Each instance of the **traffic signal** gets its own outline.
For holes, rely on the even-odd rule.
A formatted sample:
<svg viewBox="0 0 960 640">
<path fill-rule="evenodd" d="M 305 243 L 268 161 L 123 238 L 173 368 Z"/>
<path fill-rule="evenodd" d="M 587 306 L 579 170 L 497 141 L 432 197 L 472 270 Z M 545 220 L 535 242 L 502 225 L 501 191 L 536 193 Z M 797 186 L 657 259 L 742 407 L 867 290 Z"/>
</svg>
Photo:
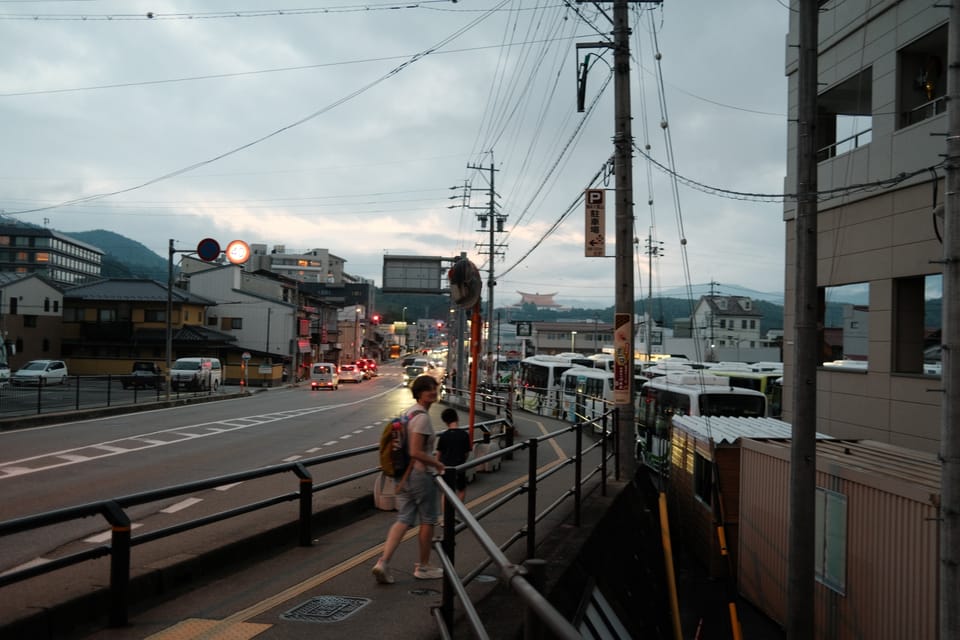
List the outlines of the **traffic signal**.
<svg viewBox="0 0 960 640">
<path fill-rule="evenodd" d="M 371 318 L 371 321 L 373 325 L 379 325 L 380 323 L 380 315 L 378 314 L 373 314 Z"/>
</svg>

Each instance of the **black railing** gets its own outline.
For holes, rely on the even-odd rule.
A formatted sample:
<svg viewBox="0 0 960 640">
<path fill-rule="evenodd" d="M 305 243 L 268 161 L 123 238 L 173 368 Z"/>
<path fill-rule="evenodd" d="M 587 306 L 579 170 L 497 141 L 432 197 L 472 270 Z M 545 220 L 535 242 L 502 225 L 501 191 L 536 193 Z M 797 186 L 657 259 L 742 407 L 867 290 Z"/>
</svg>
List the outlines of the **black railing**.
<svg viewBox="0 0 960 640">
<path fill-rule="evenodd" d="M 39 384 L 17 385 L 10 383 L 0 388 L 0 419 L 8 417 L 155 402 L 166 400 L 167 396 L 165 377 L 159 376 L 106 375 L 102 376 L 68 376 L 60 384 L 47 384 L 41 380 Z M 180 387 L 170 392 L 171 399 L 218 394 L 223 392 L 222 388 L 215 390 L 190 390 Z"/>
<path fill-rule="evenodd" d="M 456 599 L 459 599 L 474 637 L 489 637 L 479 616 L 466 591 L 466 586 L 475 579 L 491 564 L 497 564 L 507 585 L 519 596 L 527 610 L 525 621 L 525 637 L 581 638 L 580 633 L 542 595 L 544 561 L 536 558 L 536 524 L 569 500 L 573 500 L 574 525 L 580 526 L 582 491 L 584 484 L 595 476 L 599 476 L 601 491 L 606 496 L 607 462 L 617 453 L 608 447 L 608 441 L 616 442 L 617 409 L 613 409 L 593 420 L 577 423 L 563 429 L 521 442 L 473 459 L 462 465 L 447 468 L 443 479 L 436 478 L 444 498 L 443 538 L 433 544 L 444 568 L 444 581 L 441 605 L 433 611 L 443 637 L 452 637 Z M 474 514 L 458 499 L 453 487 L 469 470 L 502 458 L 506 459 L 523 450 L 528 452 L 527 480 Z M 526 523 L 502 544 L 497 544 L 481 526 L 479 521 L 522 495 L 527 497 Z M 470 531 L 487 555 L 487 559 L 460 578 L 456 568 L 456 536 L 464 531 Z M 575 454 L 540 472 L 538 451 L 540 443 L 571 433 L 575 435 Z M 542 511 L 538 511 L 538 484 L 570 465 L 574 467 L 572 485 Z M 504 553 L 522 538 L 526 540 L 525 560 L 520 564 L 512 562 Z M 586 454 L 600 448 L 600 462 L 584 475 L 583 461 Z M 594 430 L 599 426 L 601 436 L 595 443 L 583 448 L 584 429 Z M 611 431 L 606 428 L 608 422 L 615 426 Z"/>
<path fill-rule="evenodd" d="M 616 410 L 596 420 L 575 424 L 542 436 L 507 446 L 514 427 L 501 418 L 474 425 L 483 434 L 477 441 L 499 441 L 502 448 L 447 470 L 446 481 L 437 477 L 445 499 L 444 536 L 437 549 L 445 569 L 443 604 L 437 618 L 446 630 L 453 627 L 453 596 L 459 597 L 467 612 L 471 626 L 482 625 L 464 589 L 491 562 L 499 566 L 508 583 L 529 608 L 528 625 L 542 625 L 557 637 L 578 638 L 572 626 L 540 595 L 535 550 L 537 523 L 572 497 L 575 523 L 579 527 L 582 485 L 598 474 L 602 493 L 606 495 L 607 460 L 616 453 L 607 448 L 608 439 L 616 444 L 615 428 L 610 433 L 601 427 L 601 438 L 584 449 L 582 433 L 600 421 L 604 425 L 611 415 L 616 425 Z M 316 484 L 308 468 L 378 451 L 376 444 L 316 457 L 244 471 L 22 517 L 0 523 L 0 538 L 100 515 L 111 526 L 111 541 L 106 544 L 0 574 L 0 588 L 108 555 L 110 559 L 109 625 L 120 626 L 128 624 L 128 587 L 130 583 L 132 547 L 181 534 L 212 524 L 287 502 L 298 501 L 298 543 L 303 547 L 312 545 L 313 494 L 379 473 L 379 467 L 367 468 Z M 294 474 L 298 489 L 174 525 L 133 536 L 129 508 L 245 481 L 281 475 Z M 524 450 L 528 451 L 528 480 L 474 514 L 465 507 L 445 482 L 454 483 L 460 474 Z M 525 525 L 498 546 L 478 522 L 517 497 L 527 496 Z M 467 529 L 478 539 L 490 558 L 456 582 L 448 578 L 455 575 L 455 535 Z M 575 437 L 575 454 L 540 472 L 538 456 L 539 443 L 573 433 Z M 574 482 L 554 502 L 538 513 L 538 483 L 573 464 Z M 526 539 L 526 561 L 519 567 L 508 560 L 504 552 L 521 539 Z M 583 477 L 583 457 L 599 447 L 600 462 Z M 455 513 L 463 523 L 456 524 Z"/>
</svg>

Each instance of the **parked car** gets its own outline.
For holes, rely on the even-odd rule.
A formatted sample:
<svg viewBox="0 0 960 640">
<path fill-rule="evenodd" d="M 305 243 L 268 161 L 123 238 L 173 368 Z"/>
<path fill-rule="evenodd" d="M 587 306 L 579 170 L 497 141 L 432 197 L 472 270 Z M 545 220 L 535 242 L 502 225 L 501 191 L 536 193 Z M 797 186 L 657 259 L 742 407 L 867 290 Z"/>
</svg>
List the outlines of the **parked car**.
<svg viewBox="0 0 960 640">
<path fill-rule="evenodd" d="M 182 387 L 195 390 L 211 390 L 216 391 L 222 383 L 222 369 L 219 359 L 203 357 L 184 357 L 176 360 L 170 371 L 171 389 L 175 391 Z"/>
<path fill-rule="evenodd" d="M 164 388 L 165 384 L 162 372 L 159 366 L 153 362 L 145 361 L 138 361 L 133 364 L 131 375 L 121 377 L 121 384 L 124 389 L 135 388 Z"/>
<path fill-rule="evenodd" d="M 359 383 L 364 379 L 364 374 L 355 364 L 345 364 L 340 367 L 339 377 L 340 375 L 340 381 L 345 382 L 349 381 Z"/>
<path fill-rule="evenodd" d="M 310 380 L 311 390 L 322 388 L 338 389 L 340 379 L 338 374 L 336 365 L 329 363 L 314 363 L 311 368 L 310 375 Z"/>
<path fill-rule="evenodd" d="M 61 384 L 65 383 L 68 375 L 66 364 L 61 360 L 34 360 L 29 362 L 16 372 L 11 379 L 12 385 L 42 385 Z"/>
</svg>

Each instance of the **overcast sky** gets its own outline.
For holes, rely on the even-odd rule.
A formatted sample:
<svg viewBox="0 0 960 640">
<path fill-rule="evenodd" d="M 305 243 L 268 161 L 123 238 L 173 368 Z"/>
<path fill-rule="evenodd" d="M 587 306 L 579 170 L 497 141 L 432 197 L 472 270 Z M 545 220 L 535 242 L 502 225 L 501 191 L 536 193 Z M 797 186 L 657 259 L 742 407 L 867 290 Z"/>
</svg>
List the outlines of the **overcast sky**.
<svg viewBox="0 0 960 640">
<path fill-rule="evenodd" d="M 496 267 L 498 306 L 519 301 L 517 291 L 553 293 L 559 303 L 606 307 L 614 302 L 614 177 L 595 185 L 608 187 L 607 258 L 584 258 L 584 212 L 577 200 L 613 153 L 612 52 L 593 48 L 586 93 L 587 113 L 576 113 L 577 44 L 610 38 L 611 23 L 595 6 L 560 0 L 431 0 L 399 3 L 353 0 L 0 0 L 0 207 L 8 215 L 65 232 L 103 228 L 128 236 L 166 257 L 169 238 L 186 250 L 205 237 L 285 246 L 289 252 L 323 247 L 346 260 L 346 271 L 381 282 L 383 254 L 456 256 L 464 250 L 485 273 L 487 261 L 474 245 L 489 241 L 475 219 L 488 206 L 489 166 L 494 163 L 498 213 L 506 216 Z M 750 194 L 782 194 L 786 155 L 786 88 L 784 54 L 789 11 L 780 0 L 668 0 L 661 6 L 632 6 L 632 108 L 635 145 L 681 176 L 675 188 L 667 172 L 636 154 L 634 168 L 636 229 L 642 253 L 650 230 L 664 250 L 653 271 L 653 292 L 712 281 L 775 293 L 783 290 L 784 243 L 781 202 L 722 196 L 691 187 L 690 182 Z M 647 260 L 641 255 L 636 269 L 638 298 L 648 291 Z M 690 276 L 684 272 L 683 234 Z"/>
</svg>

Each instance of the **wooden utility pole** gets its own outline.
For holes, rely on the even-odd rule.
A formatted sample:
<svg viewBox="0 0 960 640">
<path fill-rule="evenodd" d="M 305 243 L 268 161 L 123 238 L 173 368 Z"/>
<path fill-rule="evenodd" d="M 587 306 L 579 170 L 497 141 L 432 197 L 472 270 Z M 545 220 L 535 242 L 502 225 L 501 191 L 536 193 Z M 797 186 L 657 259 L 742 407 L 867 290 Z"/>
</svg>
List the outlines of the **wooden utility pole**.
<svg viewBox="0 0 960 640">
<path fill-rule="evenodd" d="M 944 217 L 941 364 L 941 382 L 943 386 L 941 440 L 940 571 L 939 607 L 940 639 L 960 638 L 960 503 L 960 361 L 960 2 L 952 2 L 950 6 L 948 46 L 948 122 L 945 213 Z"/>
<path fill-rule="evenodd" d="M 787 639 L 792 640 L 812 640 L 814 636 L 815 554 L 816 384 L 818 348 L 817 232 L 817 198 L 816 121 L 818 53 L 818 1 L 800 0 L 798 18 L 799 49 L 798 68 L 797 155 L 797 210 L 795 222 L 794 337 L 793 355 L 794 365 L 794 413 L 789 496 L 788 585 Z"/>
</svg>

